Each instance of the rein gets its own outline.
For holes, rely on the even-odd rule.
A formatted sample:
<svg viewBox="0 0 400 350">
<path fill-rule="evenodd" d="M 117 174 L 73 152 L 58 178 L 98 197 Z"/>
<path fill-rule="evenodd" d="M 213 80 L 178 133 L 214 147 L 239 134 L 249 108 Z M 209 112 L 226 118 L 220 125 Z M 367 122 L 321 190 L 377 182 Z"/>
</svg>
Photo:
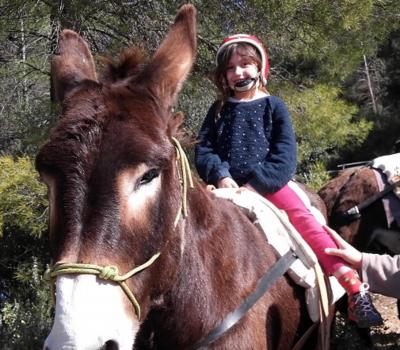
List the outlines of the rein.
<svg viewBox="0 0 400 350">
<path fill-rule="evenodd" d="M 246 298 L 238 308 L 231 312 L 222 320 L 220 324 L 211 331 L 203 338 L 187 349 L 188 350 L 195 350 L 207 346 L 215 341 L 236 324 L 250 309 L 268 290 L 280 277 L 284 275 L 291 265 L 297 258 L 297 257 L 290 249 L 286 254 L 281 257 L 260 279 L 255 290 L 249 295 Z"/>
<path fill-rule="evenodd" d="M 120 275 L 117 267 L 112 265 L 108 266 L 101 266 L 93 264 L 73 263 L 57 263 L 53 266 L 47 269 L 43 277 L 51 283 L 52 295 L 54 300 L 55 290 L 54 286 L 56 278 L 61 275 L 76 274 L 87 274 L 96 275 L 100 280 L 111 281 L 119 284 L 132 304 L 139 321 L 141 316 L 141 311 L 139 302 L 125 281 L 152 265 L 155 260 L 160 256 L 160 253 L 155 253 L 148 261 L 141 265 L 136 267 L 124 274 Z M 172 136 L 172 141 L 175 147 L 176 151 L 177 162 L 180 163 L 180 167 L 179 178 L 181 186 L 182 203 L 181 204 L 174 222 L 174 228 L 181 217 L 186 218 L 188 214 L 187 201 L 187 195 L 188 187 L 193 188 L 193 181 L 191 175 L 191 171 L 187 157 L 182 147 L 177 139 Z"/>
</svg>

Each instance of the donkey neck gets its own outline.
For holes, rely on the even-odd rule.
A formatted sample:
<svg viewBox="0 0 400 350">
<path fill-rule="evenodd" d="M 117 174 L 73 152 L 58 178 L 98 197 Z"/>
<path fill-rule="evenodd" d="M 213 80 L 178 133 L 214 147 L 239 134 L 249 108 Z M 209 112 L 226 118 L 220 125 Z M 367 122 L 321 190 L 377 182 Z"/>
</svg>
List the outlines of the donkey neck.
<svg viewBox="0 0 400 350">
<path fill-rule="evenodd" d="M 162 340 L 171 342 L 171 346 L 178 346 L 174 342 L 193 342 L 201 337 L 204 329 L 212 329 L 229 312 L 235 309 L 246 295 L 254 288 L 254 284 L 273 262 L 273 253 L 266 243 L 265 239 L 255 227 L 241 211 L 233 205 L 225 200 L 216 198 L 200 189 L 189 196 L 189 214 L 184 224 L 184 242 L 182 246 L 181 258 L 173 287 L 165 296 L 165 302 L 168 312 L 163 321 L 167 324 L 167 328 L 180 329 L 186 328 L 185 337 L 188 339 Z"/>
</svg>

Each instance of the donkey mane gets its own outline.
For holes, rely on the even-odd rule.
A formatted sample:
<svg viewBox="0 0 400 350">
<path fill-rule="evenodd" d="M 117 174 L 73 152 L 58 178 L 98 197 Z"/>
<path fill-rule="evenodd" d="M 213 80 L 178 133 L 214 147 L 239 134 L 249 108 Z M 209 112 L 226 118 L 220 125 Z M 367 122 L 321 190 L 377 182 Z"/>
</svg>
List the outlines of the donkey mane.
<svg viewBox="0 0 400 350">
<path fill-rule="evenodd" d="M 103 70 L 101 74 L 101 81 L 106 82 L 114 83 L 125 79 L 129 77 L 136 76 L 141 72 L 145 64 L 148 60 L 146 53 L 138 47 L 131 47 L 123 50 L 117 59 L 113 57 L 109 56 L 103 56 L 101 59 L 102 68 Z"/>
</svg>

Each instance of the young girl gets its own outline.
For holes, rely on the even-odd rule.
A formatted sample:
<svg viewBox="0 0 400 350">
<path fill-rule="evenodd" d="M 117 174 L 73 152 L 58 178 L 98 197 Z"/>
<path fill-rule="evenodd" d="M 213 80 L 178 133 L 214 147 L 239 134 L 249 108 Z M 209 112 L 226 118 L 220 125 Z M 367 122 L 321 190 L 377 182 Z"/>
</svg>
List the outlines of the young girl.
<svg viewBox="0 0 400 350">
<path fill-rule="evenodd" d="M 361 327 L 368 327 L 382 324 L 382 318 L 374 307 L 366 284 L 361 282 L 355 270 L 349 267 L 343 259 L 325 254 L 325 248 L 336 248 L 334 241 L 308 210 L 290 186 L 290 182 L 296 170 L 296 142 L 288 111 L 283 101 L 277 97 L 268 94 L 266 87 L 269 65 L 267 55 L 261 42 L 254 36 L 239 34 L 225 39 L 217 51 L 217 66 L 215 74 L 215 82 L 221 96 L 210 108 L 199 134 L 199 142 L 196 147 L 195 160 L 197 170 L 204 181 L 219 188 L 224 187 L 238 188 L 242 186 L 261 194 L 280 209 L 285 210 L 291 222 L 314 251 L 326 273 L 336 277 L 347 292 L 349 299 L 349 318 L 354 321 Z"/>
</svg>

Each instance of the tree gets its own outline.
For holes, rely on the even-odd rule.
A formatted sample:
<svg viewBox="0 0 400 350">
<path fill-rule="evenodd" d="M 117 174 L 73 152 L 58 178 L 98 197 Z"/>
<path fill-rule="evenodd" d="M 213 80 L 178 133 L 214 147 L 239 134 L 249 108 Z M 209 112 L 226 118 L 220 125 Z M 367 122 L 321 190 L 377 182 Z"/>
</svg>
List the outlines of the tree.
<svg viewBox="0 0 400 350">
<path fill-rule="evenodd" d="M 374 126 L 368 138 L 359 147 L 352 150 L 342 150 L 341 156 L 348 161 L 365 160 L 371 159 L 384 154 L 389 154 L 395 151 L 394 146 L 395 142 L 399 139 L 400 129 L 400 121 L 399 117 L 400 109 L 400 70 L 398 64 L 400 57 L 400 32 L 395 30 L 383 44 L 375 54 L 367 58 L 367 66 L 370 76 L 370 87 L 368 84 L 365 67 L 360 66 L 347 80 L 345 87 L 345 93 L 346 97 L 350 102 L 359 106 L 361 112 Z M 375 111 L 372 105 L 370 89 L 372 89 L 375 100 Z"/>
<path fill-rule="evenodd" d="M 314 168 L 314 164 L 326 164 L 331 160 L 337 158 L 340 149 L 347 147 L 351 149 L 362 143 L 368 134 L 372 127 L 372 123 L 368 122 L 361 118 L 357 117 L 358 107 L 345 102 L 340 96 L 340 90 L 335 87 L 320 84 L 308 89 L 299 90 L 290 86 L 285 88 L 282 93 L 289 107 L 291 113 L 297 136 L 299 147 L 299 173 L 306 179 Z"/>
<path fill-rule="evenodd" d="M 29 158 L 21 158 L 14 160 L 10 157 L 0 157 L 0 327 L 0 348 L 5 350 L 12 349 L 40 349 L 44 334 L 49 330 L 51 309 L 48 286 L 43 280 L 42 275 L 48 259 L 45 235 L 47 224 L 47 208 L 46 191 L 43 185 L 38 182 L 37 175 Z"/>
<path fill-rule="evenodd" d="M 47 51 L 48 37 L 47 29 L 49 25 L 48 18 L 45 13 L 46 7 L 41 1 L 33 3 L 22 1 L 11 2 L 0 1 L 0 13 L 2 25 L 0 31 L 0 55 L 2 63 L 0 70 L 0 93 L 2 97 L 0 104 L 0 153 L 17 154 L 33 144 L 30 139 L 37 140 L 32 135 L 32 128 L 43 129 L 51 120 L 50 114 L 49 91 L 47 85 L 49 76 Z"/>
<path fill-rule="evenodd" d="M 256 0 L 234 2 L 225 0 L 220 2 L 204 1 L 195 1 L 199 18 L 199 44 L 198 59 L 191 78 L 182 94 L 179 106 L 188 116 L 186 125 L 192 132 L 196 133 L 208 106 L 215 96 L 209 77 L 214 65 L 215 53 L 219 43 L 223 37 L 234 32 L 248 32 L 256 34 L 267 43 L 272 62 L 271 79 L 275 87 L 282 82 L 289 81 L 300 89 L 304 87 L 311 88 L 316 84 L 330 84 L 339 88 L 345 77 L 359 65 L 363 56 L 375 52 L 378 45 L 399 23 L 395 20 L 400 8 L 398 2 L 391 0 L 370 0 L 365 2 L 316 0 L 307 1 L 293 0 L 282 1 L 274 0 L 268 2 Z M 178 1 L 105 1 L 87 2 L 68 0 L 28 2 L 21 0 L 10 3 L 3 0 L 0 4 L 0 17 L 5 24 L 0 32 L 4 43 L 2 49 L 5 64 L 0 76 L 6 103 L 2 104 L 0 142 L 0 148 L 4 152 L 9 149 L 13 152 L 35 152 L 38 144 L 56 118 L 56 111 L 49 102 L 49 68 L 48 55 L 57 50 L 56 40 L 61 27 L 68 27 L 79 31 L 89 42 L 94 53 L 116 53 L 128 45 L 138 44 L 151 52 L 156 48 L 180 4 Z M 279 91 L 287 85 L 283 84 Z"/>
</svg>

